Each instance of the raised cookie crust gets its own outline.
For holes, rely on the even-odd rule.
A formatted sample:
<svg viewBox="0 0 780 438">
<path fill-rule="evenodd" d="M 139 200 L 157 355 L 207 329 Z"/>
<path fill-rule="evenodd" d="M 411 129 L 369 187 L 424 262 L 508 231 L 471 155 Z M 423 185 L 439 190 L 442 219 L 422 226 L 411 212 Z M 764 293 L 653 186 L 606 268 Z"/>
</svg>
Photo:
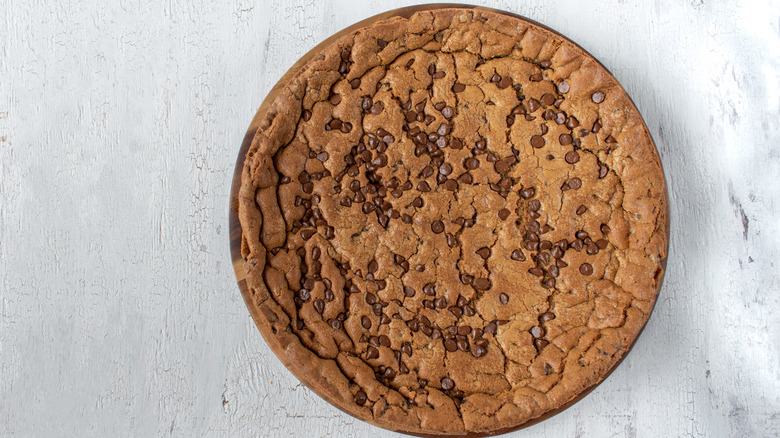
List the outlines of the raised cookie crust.
<svg viewBox="0 0 780 438">
<path fill-rule="evenodd" d="M 561 406 L 601 380 L 624 355 L 650 315 L 660 285 L 667 248 L 667 209 L 660 159 L 640 115 L 618 83 L 598 62 L 563 37 L 522 19 L 479 9 L 450 8 L 417 12 L 409 18 L 391 17 L 342 37 L 309 62 L 284 86 L 260 123 L 244 165 L 238 200 L 247 284 L 263 336 L 282 361 L 307 385 L 344 411 L 382 427 L 417 434 L 452 434 L 496 431 L 515 427 Z"/>
</svg>

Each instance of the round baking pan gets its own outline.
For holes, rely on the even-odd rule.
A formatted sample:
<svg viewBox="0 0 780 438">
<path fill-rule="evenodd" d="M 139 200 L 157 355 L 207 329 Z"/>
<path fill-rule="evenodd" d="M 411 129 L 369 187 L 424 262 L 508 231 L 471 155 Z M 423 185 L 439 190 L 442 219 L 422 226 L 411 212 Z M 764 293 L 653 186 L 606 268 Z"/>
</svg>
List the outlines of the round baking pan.
<svg viewBox="0 0 780 438">
<path fill-rule="evenodd" d="M 356 23 L 329 37 L 300 58 L 279 80 L 265 98 L 251 122 L 239 150 L 231 188 L 229 216 L 230 244 L 232 262 L 239 288 L 249 311 L 264 337 L 268 340 L 262 319 L 247 287 L 244 260 L 241 253 L 242 231 L 238 216 L 238 197 L 245 158 L 256 132 L 268 109 L 291 78 L 309 61 L 316 56 L 326 47 L 332 44 L 344 35 L 382 20 L 395 16 L 407 18 L 420 11 L 455 8 L 485 11 L 507 15 L 544 29 L 567 41 L 595 60 L 588 52 L 564 36 L 548 27 L 522 16 L 494 9 L 460 4 L 429 4 L 401 8 L 385 12 Z M 483 433 L 463 432 L 456 435 L 448 434 L 422 434 L 404 430 L 396 431 L 421 436 L 460 436 L 475 437 L 501 434 L 524 428 L 545 420 L 561 412 L 576 403 L 591 392 L 615 370 L 633 347 L 641 334 L 641 330 L 632 344 L 610 370 L 604 374 L 599 381 L 582 391 L 573 399 L 556 409 L 549 411 L 538 417 L 515 426 Z M 349 413 L 317 390 L 311 376 L 305 373 L 298 367 L 293 367 L 283 351 L 275 351 L 273 344 L 269 342 L 276 355 L 299 380 L 318 395 L 345 412 Z M 665 192 L 666 218 L 666 244 L 668 252 L 669 240 L 669 229 L 668 192 Z M 384 425 L 360 418 L 359 419 L 384 428 Z M 657 286 L 659 291 L 664 278 L 662 273 Z M 661 262 L 665 274 L 666 266 L 666 257 Z M 631 101 L 634 111 L 639 112 Z M 599 63 L 604 70 L 610 73 L 603 65 Z M 648 130 L 647 137 L 652 141 Z"/>
</svg>

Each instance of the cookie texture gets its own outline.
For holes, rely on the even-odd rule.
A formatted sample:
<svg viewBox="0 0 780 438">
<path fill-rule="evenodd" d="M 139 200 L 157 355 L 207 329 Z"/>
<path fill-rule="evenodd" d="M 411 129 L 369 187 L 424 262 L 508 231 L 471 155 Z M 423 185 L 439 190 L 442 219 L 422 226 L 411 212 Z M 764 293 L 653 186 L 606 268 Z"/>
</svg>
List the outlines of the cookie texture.
<svg viewBox="0 0 780 438">
<path fill-rule="evenodd" d="M 253 313 L 266 342 L 298 378 L 337 407 L 361 419 L 389 429 L 424 435 L 484 434 L 514 428 L 561 407 L 603 379 L 629 349 L 653 308 L 663 274 L 668 242 L 666 188 L 658 154 L 638 111 L 613 76 L 588 54 L 563 37 L 528 21 L 488 10 L 468 8 L 442 8 L 386 18 L 341 36 L 292 75 L 263 116 L 245 159 L 239 194 L 242 256 Z"/>
</svg>

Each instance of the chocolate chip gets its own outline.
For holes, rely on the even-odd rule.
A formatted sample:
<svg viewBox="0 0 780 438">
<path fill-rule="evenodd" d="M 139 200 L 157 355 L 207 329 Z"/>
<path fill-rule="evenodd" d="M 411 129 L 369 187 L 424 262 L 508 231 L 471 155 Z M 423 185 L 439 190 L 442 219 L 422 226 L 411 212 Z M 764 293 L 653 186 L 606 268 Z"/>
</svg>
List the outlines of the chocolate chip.
<svg viewBox="0 0 780 438">
<path fill-rule="evenodd" d="M 452 339 L 448 339 L 444 341 L 444 345 L 445 349 L 449 352 L 453 352 L 457 351 L 458 347 L 456 342 Z"/>
<path fill-rule="evenodd" d="M 612 144 L 617 143 L 617 140 L 611 135 L 610 135 L 605 138 L 605 143 Z"/>
<path fill-rule="evenodd" d="M 454 108 L 450 107 L 451 106 L 447 106 L 441 109 L 442 116 L 443 115 L 446 119 L 450 119 L 454 116 L 455 112 Z"/>
<path fill-rule="evenodd" d="M 453 234 L 449 233 L 446 234 L 446 239 L 447 245 L 451 248 L 455 247 L 457 244 L 457 240 Z"/>
<path fill-rule="evenodd" d="M 560 144 L 565 146 L 568 145 L 572 143 L 572 136 L 569 134 L 562 134 L 559 136 L 559 140 Z"/>
<path fill-rule="evenodd" d="M 497 86 L 501 89 L 504 89 L 512 85 L 512 80 L 509 76 L 505 76 L 498 82 Z"/>
<path fill-rule="evenodd" d="M 439 173 L 446 176 L 450 175 L 452 173 L 453 169 L 452 165 L 448 163 L 443 163 L 443 164 L 439 166 Z"/>
<path fill-rule="evenodd" d="M 582 183 L 581 179 L 577 177 L 573 177 L 568 181 L 568 185 L 570 189 L 576 190 L 582 187 Z"/>
<path fill-rule="evenodd" d="M 484 259 L 488 259 L 490 257 L 491 253 L 491 252 L 490 248 L 484 247 L 483 247 L 476 251 L 476 252 L 478 255 Z"/>
<path fill-rule="evenodd" d="M 554 95 L 549 93 L 545 93 L 541 98 L 541 102 L 545 105 L 548 106 L 553 105 L 556 99 Z"/>
<path fill-rule="evenodd" d="M 599 179 L 602 179 L 607 176 L 608 172 L 608 168 L 605 165 L 601 164 L 599 170 Z"/>
<path fill-rule="evenodd" d="M 535 194 L 535 189 L 532 187 L 528 187 L 530 188 L 525 188 L 521 190 L 520 194 L 524 199 L 528 199 L 532 198 Z"/>
<path fill-rule="evenodd" d="M 544 328 L 540 326 L 534 326 L 529 331 L 531 335 L 535 338 L 543 338 L 546 333 L 546 332 Z"/>
<path fill-rule="evenodd" d="M 572 151 L 567 152 L 564 157 L 566 162 L 570 164 L 574 164 L 578 162 L 580 158 L 578 153 L 577 152 L 572 150 Z"/>
<path fill-rule="evenodd" d="M 367 349 L 366 354 L 366 359 L 368 360 L 375 359 L 379 357 L 379 353 L 378 349 L 373 346 L 369 346 Z"/>
<path fill-rule="evenodd" d="M 510 210 L 504 208 L 500 210 L 499 209 L 498 215 L 501 220 L 505 220 L 509 217 L 510 213 Z"/>
<path fill-rule="evenodd" d="M 500 294 L 499 295 L 499 300 L 502 304 L 506 304 L 509 302 L 509 298 L 507 294 L 503 293 L 502 293 Z"/>
<path fill-rule="evenodd" d="M 338 105 L 341 101 L 342 99 L 340 95 L 338 94 L 334 94 L 330 96 L 329 101 L 333 106 Z"/>
<path fill-rule="evenodd" d="M 461 83 L 455 83 L 452 88 L 452 90 L 456 93 L 460 93 L 464 91 L 465 91 L 465 85 Z"/>
<path fill-rule="evenodd" d="M 531 113 L 535 112 L 535 111 L 541 107 L 541 104 L 535 99 L 529 99 L 528 102 L 528 112 Z M 528 120 L 527 116 L 526 119 Z"/>
<path fill-rule="evenodd" d="M 469 285 L 473 283 L 474 279 L 475 278 L 471 275 L 467 274 L 461 274 L 460 277 L 460 281 L 464 284 Z"/>
<path fill-rule="evenodd" d="M 542 136 L 538 135 L 533 135 L 530 140 L 530 143 L 532 147 L 536 148 L 540 148 L 544 146 L 545 144 L 545 140 Z"/>
<path fill-rule="evenodd" d="M 469 351 L 470 347 L 468 340 L 468 339 L 465 335 L 461 334 L 455 336 L 457 346 L 459 350 L 465 352 Z"/>
<path fill-rule="evenodd" d="M 304 110 L 302 114 L 303 119 L 304 121 L 308 121 L 310 120 L 312 115 L 311 111 L 307 110 Z"/>
<path fill-rule="evenodd" d="M 380 335 L 379 338 L 379 344 L 382 346 L 386 347 L 390 347 L 391 346 L 391 342 L 389 337 L 385 335 Z"/>
<path fill-rule="evenodd" d="M 605 93 L 601 91 L 597 91 L 592 94 L 591 98 L 594 103 L 598 104 L 602 103 L 605 99 Z"/>
<path fill-rule="evenodd" d="M 529 269 L 529 271 L 528 272 L 536 276 L 541 277 L 544 275 L 544 271 L 541 269 L 537 267 L 536 267 Z"/>
<path fill-rule="evenodd" d="M 443 222 L 439 220 L 435 220 L 431 225 L 431 229 L 435 234 L 439 234 L 443 232 L 445 228 Z"/>
<path fill-rule="evenodd" d="M 449 124 L 445 123 L 441 123 L 437 129 L 437 133 L 441 136 L 443 136 L 449 134 L 451 127 Z"/>
<path fill-rule="evenodd" d="M 593 272 L 593 266 L 588 263 L 583 263 L 579 268 L 579 272 L 583 275 L 588 276 L 592 274 Z"/>
<path fill-rule="evenodd" d="M 443 309 L 447 307 L 447 301 L 446 297 L 442 296 L 434 300 L 435 307 L 438 309 Z"/>
<path fill-rule="evenodd" d="M 445 377 L 441 379 L 441 388 L 444 390 L 450 390 L 454 388 L 455 386 L 454 382 L 449 378 Z"/>
<path fill-rule="evenodd" d="M 359 390 L 354 396 L 354 400 L 357 405 L 362 406 L 367 402 L 367 396 L 365 392 L 361 390 Z"/>
<path fill-rule="evenodd" d="M 423 291 L 426 295 L 431 296 L 435 296 L 436 294 L 436 287 L 434 283 L 428 283 L 423 287 Z"/>
<path fill-rule="evenodd" d="M 511 253 L 510 257 L 512 260 L 519 261 L 525 261 L 526 259 L 525 255 L 523 253 L 520 249 L 516 249 Z"/>
<path fill-rule="evenodd" d="M 370 111 L 373 115 L 378 115 L 382 113 L 384 109 L 384 103 L 380 101 L 377 101 L 371 106 Z"/>
<path fill-rule="evenodd" d="M 477 345 L 472 349 L 472 353 L 474 357 L 479 358 L 487 354 L 487 349 L 483 346 Z"/>
<path fill-rule="evenodd" d="M 543 80 L 543 76 L 542 73 L 538 73 L 531 75 L 529 78 L 530 81 L 535 82 L 539 82 Z"/>
<path fill-rule="evenodd" d="M 496 172 L 500 173 L 504 173 L 508 171 L 510 167 L 509 164 L 502 160 L 496 162 L 494 166 Z"/>
<path fill-rule="evenodd" d="M 479 160 L 476 159 L 472 157 L 468 157 L 464 162 L 464 167 L 469 170 L 474 170 L 478 168 L 480 164 Z"/>
<path fill-rule="evenodd" d="M 486 290 L 490 289 L 491 285 L 490 279 L 486 278 L 479 278 L 474 281 L 474 286 L 479 290 Z"/>
<path fill-rule="evenodd" d="M 562 94 L 564 94 L 568 92 L 570 88 L 570 87 L 567 81 L 563 80 L 562 81 L 558 83 L 557 88 L 558 92 Z"/>
<path fill-rule="evenodd" d="M 539 351 L 540 351 L 549 344 L 549 341 L 542 339 L 538 338 L 534 340 L 534 344 Z"/>
<path fill-rule="evenodd" d="M 309 240 L 316 232 L 315 230 L 307 229 L 306 229 L 301 232 L 301 237 L 305 240 Z"/>
</svg>

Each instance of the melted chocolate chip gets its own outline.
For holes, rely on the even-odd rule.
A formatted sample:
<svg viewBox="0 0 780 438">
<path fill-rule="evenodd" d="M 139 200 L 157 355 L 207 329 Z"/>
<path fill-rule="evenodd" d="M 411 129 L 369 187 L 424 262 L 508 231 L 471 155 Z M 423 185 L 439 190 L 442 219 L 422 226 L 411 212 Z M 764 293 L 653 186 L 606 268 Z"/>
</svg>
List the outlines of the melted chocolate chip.
<svg viewBox="0 0 780 438">
<path fill-rule="evenodd" d="M 490 289 L 491 285 L 490 279 L 486 278 L 479 278 L 474 281 L 474 286 L 479 290 L 486 290 Z"/>
</svg>

